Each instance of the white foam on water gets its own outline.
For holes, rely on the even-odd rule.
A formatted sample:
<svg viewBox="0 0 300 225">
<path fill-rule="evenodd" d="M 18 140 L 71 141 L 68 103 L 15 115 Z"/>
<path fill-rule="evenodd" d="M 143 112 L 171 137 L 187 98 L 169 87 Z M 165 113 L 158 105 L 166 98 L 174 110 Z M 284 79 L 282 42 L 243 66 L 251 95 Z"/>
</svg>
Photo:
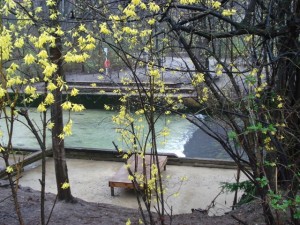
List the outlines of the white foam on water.
<svg viewBox="0 0 300 225">
<path fill-rule="evenodd" d="M 158 150 L 159 152 L 168 153 L 173 153 L 177 155 L 179 157 L 185 157 L 184 150 L 184 148 L 185 144 L 189 141 L 193 134 L 197 129 L 194 125 L 185 120 L 181 119 L 181 121 L 177 121 L 173 123 L 170 124 L 171 132 L 170 131 L 170 136 L 166 138 L 166 144 L 162 145 L 159 145 L 159 149 Z"/>
</svg>

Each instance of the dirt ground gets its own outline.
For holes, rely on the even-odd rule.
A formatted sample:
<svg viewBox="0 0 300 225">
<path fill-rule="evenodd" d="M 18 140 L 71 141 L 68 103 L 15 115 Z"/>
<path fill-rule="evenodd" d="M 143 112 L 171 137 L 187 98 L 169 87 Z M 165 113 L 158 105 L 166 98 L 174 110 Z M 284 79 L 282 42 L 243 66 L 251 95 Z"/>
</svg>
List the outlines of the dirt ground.
<svg viewBox="0 0 300 225">
<path fill-rule="evenodd" d="M 125 224 L 129 217 L 132 224 L 139 224 L 140 213 L 136 210 L 107 204 L 86 202 L 86 201 L 76 198 L 76 203 L 66 203 L 63 201 L 57 201 L 50 219 L 49 224 L 60 225 L 79 225 L 83 224 L 100 225 L 117 225 Z M 166 224 L 183 225 L 212 225 L 216 224 L 227 225 L 236 225 L 240 224 L 255 225 L 261 225 L 265 224 L 263 219 L 262 212 L 260 205 L 256 203 L 252 203 L 241 207 L 238 209 L 221 216 L 216 216 L 210 217 L 204 213 L 197 210 L 195 210 L 189 214 L 183 214 L 172 216 L 172 223 L 170 222 L 170 218 L 166 217 Z M 18 192 L 19 200 L 24 220 L 26 225 L 36 225 L 40 224 L 40 192 L 34 190 L 26 187 L 19 187 Z M 15 212 L 10 188 L 6 185 L 2 185 L 0 188 L 0 225 L 10 225 L 19 224 Z M 45 204 L 46 217 L 48 217 L 55 200 L 55 195 L 47 192 Z"/>
</svg>

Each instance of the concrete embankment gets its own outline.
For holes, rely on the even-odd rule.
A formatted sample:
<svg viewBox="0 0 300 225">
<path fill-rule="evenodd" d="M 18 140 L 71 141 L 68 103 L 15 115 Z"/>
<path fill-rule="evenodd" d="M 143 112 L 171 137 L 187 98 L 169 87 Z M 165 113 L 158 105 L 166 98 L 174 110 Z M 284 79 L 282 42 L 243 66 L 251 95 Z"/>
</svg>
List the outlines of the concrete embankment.
<svg viewBox="0 0 300 225">
<path fill-rule="evenodd" d="M 178 157 L 174 154 L 160 154 L 168 156 L 168 160 L 167 165 L 187 166 L 196 167 L 218 168 L 231 169 L 236 169 L 237 167 L 233 161 L 229 160 L 223 160 L 207 158 L 194 158 Z M 116 151 L 107 149 L 103 149 L 91 148 L 90 149 L 84 148 L 65 148 L 67 158 L 80 159 L 88 160 L 105 161 L 124 162 L 124 160 Z M 29 165 L 29 164 L 39 160 L 41 157 L 40 151 L 36 149 L 23 148 L 18 148 L 18 154 L 30 154 L 25 159 L 25 165 Z M 47 150 L 47 156 L 52 157 L 51 150 Z"/>
</svg>

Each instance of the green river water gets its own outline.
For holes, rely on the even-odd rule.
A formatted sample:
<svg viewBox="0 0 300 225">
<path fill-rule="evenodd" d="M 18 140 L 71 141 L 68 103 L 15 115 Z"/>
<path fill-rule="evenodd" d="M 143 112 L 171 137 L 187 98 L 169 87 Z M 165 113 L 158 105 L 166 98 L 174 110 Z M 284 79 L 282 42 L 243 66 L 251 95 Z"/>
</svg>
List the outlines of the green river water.
<svg viewBox="0 0 300 225">
<path fill-rule="evenodd" d="M 65 138 L 65 146 L 68 147 L 93 148 L 106 149 L 114 149 L 112 142 L 113 140 L 120 147 L 126 148 L 120 139 L 120 135 L 115 132 L 116 125 L 112 121 L 112 116 L 116 114 L 116 112 L 103 110 L 89 109 L 79 113 L 71 113 L 71 117 L 73 121 L 73 135 Z M 156 130 L 161 130 L 165 125 L 167 120 L 171 121 L 167 126 L 170 130 L 170 135 L 164 140 L 159 140 L 159 147 L 158 148 L 159 152 L 169 153 L 173 153 L 181 157 L 185 157 L 184 150 L 184 146 L 189 140 L 197 129 L 194 125 L 176 115 L 169 115 L 161 118 L 156 125 Z M 20 122 L 16 122 L 14 127 L 13 144 L 14 148 L 40 148 L 34 136 L 26 126 Z M 40 113 L 36 112 L 36 109 L 32 108 L 29 112 L 30 117 L 35 124 L 40 127 L 41 124 Z M 7 139 L 4 128 L 4 121 L 2 118 L 0 121 L 1 130 L 5 133 L 1 139 L 1 144 L 6 145 Z M 50 136 L 50 132 L 48 132 L 47 142 L 47 146 L 51 147 Z M 64 113 L 64 120 L 68 120 L 68 114 Z M 17 118 L 24 122 L 24 119 L 21 115 Z M 160 144 L 164 141 L 165 141 L 165 144 Z"/>
</svg>

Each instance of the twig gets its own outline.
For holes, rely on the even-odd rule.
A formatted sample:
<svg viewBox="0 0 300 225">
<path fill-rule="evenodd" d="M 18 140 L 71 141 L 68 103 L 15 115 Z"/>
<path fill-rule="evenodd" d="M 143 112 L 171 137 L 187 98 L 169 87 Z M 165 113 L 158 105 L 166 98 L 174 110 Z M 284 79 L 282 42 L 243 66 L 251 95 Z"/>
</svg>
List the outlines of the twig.
<svg viewBox="0 0 300 225">
<path fill-rule="evenodd" d="M 210 204 L 209 206 L 208 204 L 206 211 L 207 209 L 207 212 L 212 208 L 215 206 L 215 202 L 218 197 L 224 192 L 224 187 L 222 187 L 221 191 L 217 194 Z"/>
<path fill-rule="evenodd" d="M 116 150 L 116 151 L 120 154 L 116 156 L 118 157 L 122 157 L 124 154 L 123 152 L 122 154 L 118 147 L 113 140 L 112 142 Z"/>
<path fill-rule="evenodd" d="M 54 208 L 56 204 L 58 198 L 58 194 L 57 193 L 55 200 L 51 209 L 51 211 L 49 215 L 48 219 L 46 223 L 46 225 L 48 225 L 50 221 Z"/>
<path fill-rule="evenodd" d="M 245 222 L 233 215 L 231 215 L 232 218 L 236 220 L 240 223 L 244 225 L 248 225 L 249 224 Z"/>
<path fill-rule="evenodd" d="M 5 198 L 0 200 L 0 204 L 1 203 L 5 201 L 11 197 L 12 197 L 12 194 L 10 195 L 9 196 Z"/>
</svg>

